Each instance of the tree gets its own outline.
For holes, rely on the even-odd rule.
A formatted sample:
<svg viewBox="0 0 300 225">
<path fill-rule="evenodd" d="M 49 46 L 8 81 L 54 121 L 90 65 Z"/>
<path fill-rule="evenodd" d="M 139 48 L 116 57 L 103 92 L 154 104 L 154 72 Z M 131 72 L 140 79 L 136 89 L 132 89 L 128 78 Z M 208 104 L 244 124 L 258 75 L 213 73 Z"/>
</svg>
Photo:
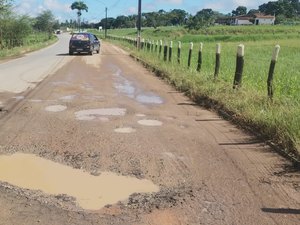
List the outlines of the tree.
<svg viewBox="0 0 300 225">
<path fill-rule="evenodd" d="M 80 20 L 82 13 L 82 11 L 84 11 L 88 12 L 88 6 L 82 1 L 75 1 L 77 2 L 73 2 L 70 8 L 73 9 L 71 10 L 77 9 L 78 22 L 79 32 L 80 30 L 80 26 L 81 22 Z"/>
<path fill-rule="evenodd" d="M 103 27 L 105 27 L 105 23 L 106 25 L 107 24 L 107 30 L 108 29 L 114 28 L 114 24 L 116 19 L 112 17 L 108 17 L 107 19 L 107 23 L 106 22 L 106 19 L 105 18 L 101 20 L 100 25 Z"/>
<path fill-rule="evenodd" d="M 0 0 L 0 19 L 2 19 L 6 17 L 7 15 L 11 13 L 11 0 Z"/>
<path fill-rule="evenodd" d="M 247 14 L 247 8 L 244 6 L 239 6 L 236 8 L 237 9 L 232 11 L 232 15 L 235 16 L 243 15 Z"/>
<path fill-rule="evenodd" d="M 185 10 L 179 9 L 175 9 L 170 12 L 168 17 L 169 17 L 171 23 L 175 26 L 179 25 L 183 25 L 185 22 L 188 14 Z"/>
<path fill-rule="evenodd" d="M 158 13 L 154 12 L 150 12 L 148 13 L 144 13 L 142 14 L 144 19 L 143 24 L 143 26 L 148 27 L 154 27 L 156 29 L 159 25 L 160 15 Z"/>
<path fill-rule="evenodd" d="M 188 20 L 187 27 L 189 29 L 194 29 L 199 30 L 199 29 L 208 27 L 214 24 L 215 21 L 217 17 L 220 13 L 216 12 L 211 9 L 202 9 L 201 11 L 197 12 L 197 14 L 193 17 L 192 17 Z"/>
<path fill-rule="evenodd" d="M 49 36 L 49 40 L 51 37 L 51 35 L 54 29 L 54 24 L 55 26 L 56 21 L 54 17 L 54 16 L 50 10 L 47 10 L 42 12 L 36 17 L 36 21 L 34 25 L 34 28 L 40 31 L 47 32 L 48 32 Z"/>
<path fill-rule="evenodd" d="M 261 12 L 257 9 L 250 9 L 248 13 L 247 14 L 247 15 L 252 16 L 255 14 Z"/>
<path fill-rule="evenodd" d="M 292 18 L 299 17 L 300 15 L 300 5 L 299 0 L 279 0 L 277 1 L 270 1 L 259 6 L 259 10 L 264 13 L 267 14 L 272 15 L 276 15 L 276 17 L 279 15 L 281 15 L 287 18 Z"/>
</svg>

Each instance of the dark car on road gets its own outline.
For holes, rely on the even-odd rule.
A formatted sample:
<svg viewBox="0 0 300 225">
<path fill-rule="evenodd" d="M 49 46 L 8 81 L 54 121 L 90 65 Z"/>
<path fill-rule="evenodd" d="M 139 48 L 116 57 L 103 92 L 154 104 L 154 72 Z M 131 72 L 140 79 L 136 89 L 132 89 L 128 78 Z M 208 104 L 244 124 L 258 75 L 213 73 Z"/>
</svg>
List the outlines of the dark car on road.
<svg viewBox="0 0 300 225">
<path fill-rule="evenodd" d="M 75 53 L 79 53 L 77 54 L 83 53 L 87 53 L 91 55 L 92 55 L 95 50 L 98 54 L 100 50 L 100 40 L 94 34 L 90 33 L 75 33 L 71 36 L 69 44 L 69 54 L 72 55 Z"/>
</svg>

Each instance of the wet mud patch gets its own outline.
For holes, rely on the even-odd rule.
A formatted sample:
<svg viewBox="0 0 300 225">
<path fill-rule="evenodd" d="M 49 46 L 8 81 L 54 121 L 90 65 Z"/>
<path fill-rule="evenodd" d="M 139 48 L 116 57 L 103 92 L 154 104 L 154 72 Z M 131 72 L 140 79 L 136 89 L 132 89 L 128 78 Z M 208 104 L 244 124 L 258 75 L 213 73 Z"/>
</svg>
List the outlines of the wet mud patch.
<svg viewBox="0 0 300 225">
<path fill-rule="evenodd" d="M 14 186 L 6 182 L 1 182 L 0 180 L 0 191 L 5 193 L 12 193 L 17 196 L 22 196 L 26 198 L 26 202 L 37 202 L 43 205 L 59 208 L 66 210 L 75 211 L 75 212 L 84 211 L 76 205 L 76 199 L 73 197 L 65 195 L 48 195 L 38 190 L 22 189 L 16 186 Z"/>
<path fill-rule="evenodd" d="M 130 196 L 128 200 L 119 204 L 122 209 L 128 209 L 136 211 L 139 213 L 150 213 L 154 210 L 159 209 L 166 209 L 175 207 L 183 204 L 187 201 L 194 200 L 195 198 L 195 189 L 191 187 L 188 187 L 184 185 L 180 185 L 182 186 L 172 188 L 162 187 L 160 191 L 156 193 L 148 194 L 135 193 Z"/>
</svg>

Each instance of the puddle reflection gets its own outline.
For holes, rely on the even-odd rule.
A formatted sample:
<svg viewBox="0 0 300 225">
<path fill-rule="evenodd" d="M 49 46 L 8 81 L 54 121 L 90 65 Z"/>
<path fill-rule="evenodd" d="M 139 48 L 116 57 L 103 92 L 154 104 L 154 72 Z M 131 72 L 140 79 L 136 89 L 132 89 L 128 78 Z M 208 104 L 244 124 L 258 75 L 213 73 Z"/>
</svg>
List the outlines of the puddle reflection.
<svg viewBox="0 0 300 225">
<path fill-rule="evenodd" d="M 118 68 L 115 68 L 116 70 L 114 74 L 115 77 L 117 78 L 115 83 L 115 87 L 120 93 L 124 94 L 128 97 L 134 99 L 138 102 L 144 104 L 163 104 L 163 102 L 162 98 L 152 92 L 145 92 L 139 88 L 135 86 L 134 85 L 133 83 L 128 80 L 122 75 L 122 71 Z"/>
</svg>

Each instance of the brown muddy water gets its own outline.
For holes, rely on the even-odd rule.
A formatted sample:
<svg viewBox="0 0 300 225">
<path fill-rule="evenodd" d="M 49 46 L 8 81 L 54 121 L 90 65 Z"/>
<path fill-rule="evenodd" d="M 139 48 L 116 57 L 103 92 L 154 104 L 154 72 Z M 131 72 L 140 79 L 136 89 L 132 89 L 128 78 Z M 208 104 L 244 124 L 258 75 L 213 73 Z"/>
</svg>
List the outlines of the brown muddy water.
<svg viewBox="0 0 300 225">
<path fill-rule="evenodd" d="M 30 154 L 17 153 L 12 155 L 4 155 L 0 156 L 0 181 L 5 182 L 18 187 L 34 190 L 41 190 L 47 194 L 56 195 L 64 194 L 75 197 L 78 205 L 84 209 L 91 210 L 96 210 L 100 209 L 106 205 L 113 204 L 126 199 L 133 193 L 150 193 L 159 191 L 159 187 L 148 180 L 122 176 L 108 172 L 103 172 L 98 176 L 94 176 L 81 170 L 70 167 Z"/>
</svg>

